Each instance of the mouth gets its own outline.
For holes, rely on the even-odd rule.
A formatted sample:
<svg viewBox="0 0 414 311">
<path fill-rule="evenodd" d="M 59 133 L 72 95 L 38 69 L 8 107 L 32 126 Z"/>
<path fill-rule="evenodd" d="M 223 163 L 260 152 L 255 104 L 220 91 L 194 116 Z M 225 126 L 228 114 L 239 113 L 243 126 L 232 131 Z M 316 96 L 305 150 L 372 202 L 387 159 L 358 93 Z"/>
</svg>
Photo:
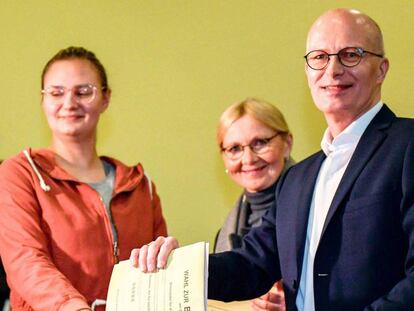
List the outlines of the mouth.
<svg viewBox="0 0 414 311">
<path fill-rule="evenodd" d="M 268 165 L 264 165 L 256 168 L 252 168 L 244 169 L 241 171 L 245 174 L 255 174 L 259 173 L 264 170 L 267 166 Z"/>
<path fill-rule="evenodd" d="M 330 85 L 320 87 L 330 95 L 337 95 L 342 93 L 351 88 L 352 88 L 353 84 L 334 84 Z"/>
<path fill-rule="evenodd" d="M 77 115 L 67 115 L 63 116 L 59 116 L 59 119 L 66 120 L 77 120 L 83 118 L 83 116 Z"/>
</svg>

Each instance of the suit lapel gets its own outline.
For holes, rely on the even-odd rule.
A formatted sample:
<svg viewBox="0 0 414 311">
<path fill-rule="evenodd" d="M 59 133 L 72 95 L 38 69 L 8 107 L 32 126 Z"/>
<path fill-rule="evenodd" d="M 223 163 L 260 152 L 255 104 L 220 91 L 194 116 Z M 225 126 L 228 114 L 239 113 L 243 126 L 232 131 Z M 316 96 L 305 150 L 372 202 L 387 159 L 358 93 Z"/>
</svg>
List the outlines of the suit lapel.
<svg viewBox="0 0 414 311">
<path fill-rule="evenodd" d="M 317 177 L 321 166 L 326 157 L 324 153 L 321 150 L 316 156 L 312 163 L 310 163 L 309 167 L 304 169 L 304 175 L 302 180 L 301 189 L 299 196 L 299 200 L 296 217 L 296 229 L 293 233 L 296 234 L 295 242 L 298 272 L 300 274 L 303 259 L 304 247 L 306 239 L 307 228 L 311 202 Z"/>
<path fill-rule="evenodd" d="M 392 121 L 395 117 L 394 113 L 385 105 L 384 105 L 368 126 L 361 138 L 347 167 L 335 194 L 326 218 L 321 237 L 322 237 L 327 227 L 336 211 L 351 189 L 355 181 L 374 153 L 381 144 L 387 135 L 383 130 L 391 125 Z"/>
</svg>

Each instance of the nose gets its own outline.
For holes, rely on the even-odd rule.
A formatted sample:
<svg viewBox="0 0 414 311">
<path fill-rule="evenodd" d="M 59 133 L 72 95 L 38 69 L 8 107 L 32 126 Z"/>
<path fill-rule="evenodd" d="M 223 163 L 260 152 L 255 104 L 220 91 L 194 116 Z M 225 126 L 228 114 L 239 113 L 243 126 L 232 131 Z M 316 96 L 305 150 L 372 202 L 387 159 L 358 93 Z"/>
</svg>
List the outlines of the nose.
<svg viewBox="0 0 414 311">
<path fill-rule="evenodd" d="M 63 106 L 70 108 L 71 107 L 77 106 L 78 104 L 72 91 L 70 90 L 68 90 L 65 94 L 63 98 Z"/>
<path fill-rule="evenodd" d="M 244 146 L 244 150 L 242 158 L 242 163 L 245 164 L 249 164 L 254 163 L 257 159 L 257 155 L 253 152 L 249 146 L 246 146 L 245 148 Z"/>
<path fill-rule="evenodd" d="M 343 74 L 344 70 L 344 67 L 340 61 L 338 55 L 331 55 L 328 63 L 326 68 L 325 69 L 325 73 L 335 76 Z"/>
</svg>

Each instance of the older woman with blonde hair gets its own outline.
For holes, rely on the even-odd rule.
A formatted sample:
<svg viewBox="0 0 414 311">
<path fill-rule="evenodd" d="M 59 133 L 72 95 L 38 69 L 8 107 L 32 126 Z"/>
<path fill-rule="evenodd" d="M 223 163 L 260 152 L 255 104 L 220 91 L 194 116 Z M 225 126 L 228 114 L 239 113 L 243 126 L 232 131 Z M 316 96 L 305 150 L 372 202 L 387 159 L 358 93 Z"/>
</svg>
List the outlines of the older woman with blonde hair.
<svg viewBox="0 0 414 311">
<path fill-rule="evenodd" d="M 243 187 L 243 192 L 228 215 L 216 238 L 215 252 L 221 252 L 241 247 L 243 242 L 243 237 L 253 227 L 259 226 L 264 215 L 274 202 L 276 184 L 279 177 L 293 162 L 290 156 L 293 142 L 293 137 L 281 112 L 274 106 L 267 102 L 253 98 L 248 98 L 240 102 L 233 104 L 224 111 L 220 119 L 217 132 L 217 142 L 220 149 L 227 173 L 235 183 Z M 252 301 L 252 307 L 256 310 L 285 310 L 284 296 L 281 282 L 277 282 L 268 293 Z"/>
<path fill-rule="evenodd" d="M 218 234 L 215 245 L 215 252 L 223 252 L 243 246 L 243 236 L 252 228 L 260 225 L 262 221 L 262 216 L 268 211 L 275 201 L 275 190 L 277 181 L 281 175 L 293 162 L 290 156 L 293 142 L 293 137 L 281 112 L 271 104 L 254 98 L 248 98 L 240 102 L 232 105 L 223 112 L 218 126 L 217 139 L 227 173 L 239 185 L 245 190 L 230 213 Z M 139 267 L 142 272 L 154 271 L 155 267 L 161 268 L 165 266 L 167 257 L 170 251 L 179 246 L 177 239 L 173 237 L 159 237 L 152 243 L 133 250 L 130 257 L 132 266 Z M 282 281 L 278 281 L 266 294 L 252 300 L 252 309 L 261 311 L 286 310 Z"/>
</svg>

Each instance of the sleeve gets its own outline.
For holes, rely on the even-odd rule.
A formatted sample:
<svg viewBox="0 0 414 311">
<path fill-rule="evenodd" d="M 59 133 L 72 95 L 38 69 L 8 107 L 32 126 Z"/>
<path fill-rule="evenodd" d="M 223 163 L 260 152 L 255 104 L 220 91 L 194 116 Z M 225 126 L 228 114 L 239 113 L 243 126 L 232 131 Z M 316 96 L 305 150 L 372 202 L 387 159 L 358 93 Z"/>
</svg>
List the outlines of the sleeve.
<svg viewBox="0 0 414 311">
<path fill-rule="evenodd" d="M 35 310 L 79 310 L 84 308 L 89 309 L 85 299 L 71 284 L 67 278 L 59 271 L 51 260 L 48 248 L 48 239 L 42 228 L 41 219 L 42 210 L 35 191 L 30 173 L 16 161 L 10 160 L 2 164 L 0 169 L 0 252 L 11 289 Z"/>
<path fill-rule="evenodd" d="M 243 300 L 255 298 L 267 292 L 277 280 L 281 278 L 277 248 L 275 224 L 276 208 L 274 205 L 266 215 L 261 226 L 251 229 L 249 233 L 244 237 L 242 248 L 222 253 L 209 255 L 208 298 L 224 301 Z"/>
<path fill-rule="evenodd" d="M 152 185 L 151 188 L 152 202 L 154 217 L 154 235 L 153 239 L 155 240 L 158 236 L 167 236 L 167 228 L 165 220 L 162 213 L 161 202 L 159 197 L 157 193 L 155 184 L 151 181 L 149 179 L 149 183 Z"/>
<path fill-rule="evenodd" d="M 365 308 L 365 311 L 380 310 L 412 310 L 414 305 L 414 139 L 412 139 L 407 149 L 404 160 L 402 175 L 402 190 L 403 194 L 400 207 L 402 223 L 402 228 L 407 238 L 407 242 L 408 248 L 405 263 L 405 277 L 398 282 L 385 296 L 381 297 Z"/>
<path fill-rule="evenodd" d="M 10 291 L 6 281 L 6 275 L 2 263 L 0 266 L 0 306 L 4 304 L 4 302 L 8 299 Z"/>
</svg>

